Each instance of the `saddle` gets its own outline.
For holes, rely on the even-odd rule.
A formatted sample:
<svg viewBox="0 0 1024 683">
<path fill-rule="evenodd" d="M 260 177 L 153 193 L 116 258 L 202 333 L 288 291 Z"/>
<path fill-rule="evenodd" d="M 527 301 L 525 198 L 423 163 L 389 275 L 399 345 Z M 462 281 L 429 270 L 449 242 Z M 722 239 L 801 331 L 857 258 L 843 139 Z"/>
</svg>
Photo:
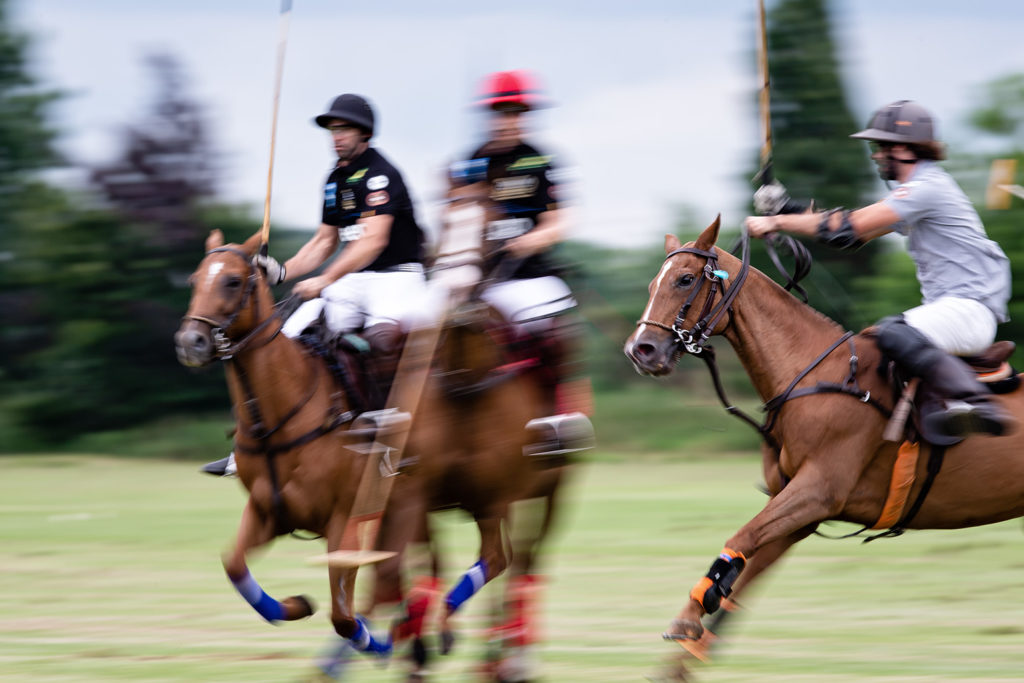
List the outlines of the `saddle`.
<svg viewBox="0 0 1024 683">
<path fill-rule="evenodd" d="M 336 334 L 331 333 L 322 318 L 302 331 L 297 340 L 312 352 L 322 358 L 330 370 L 336 384 L 345 395 L 351 410 L 355 413 L 384 409 L 387 400 L 405 337 L 396 324 L 391 326 L 394 330 L 385 331 L 378 329 L 381 325 L 357 332 Z"/>
<path fill-rule="evenodd" d="M 1017 377 L 1017 373 L 1008 362 L 1015 350 L 1015 342 L 1003 340 L 994 343 L 980 355 L 961 357 L 963 361 L 971 367 L 980 382 L 991 385 L 989 388 L 995 393 L 1008 393 L 1014 389 L 1019 382 L 1019 377 L 1016 383 L 1011 389 L 999 385 L 1005 380 Z"/>
</svg>

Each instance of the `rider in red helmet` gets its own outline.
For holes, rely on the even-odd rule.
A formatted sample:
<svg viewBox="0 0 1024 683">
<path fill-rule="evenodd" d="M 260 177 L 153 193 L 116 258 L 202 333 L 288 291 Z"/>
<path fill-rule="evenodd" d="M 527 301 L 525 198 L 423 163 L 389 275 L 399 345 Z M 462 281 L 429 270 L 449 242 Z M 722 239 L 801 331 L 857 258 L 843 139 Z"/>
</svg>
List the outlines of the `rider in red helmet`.
<svg viewBox="0 0 1024 683">
<path fill-rule="evenodd" d="M 565 238 L 567 218 L 560 178 L 550 156 L 524 140 L 524 123 L 529 112 L 549 104 L 532 75 L 524 70 L 494 72 L 484 79 L 475 103 L 489 114 L 489 138 L 453 168 L 489 183 L 491 198 L 503 209 L 504 217 L 488 224 L 486 238 L 496 255 L 489 270 L 500 274 L 480 295 L 537 344 L 544 365 L 552 370 L 548 417 L 532 421 L 531 427 L 538 435 L 538 448 L 532 453 L 539 457 L 564 457 L 565 453 L 589 447 L 592 429 L 586 415 L 590 413 L 589 385 L 576 374 L 573 331 L 566 314 L 576 307 L 576 301 L 550 251 Z"/>
<path fill-rule="evenodd" d="M 1007 305 L 1011 290 L 1009 261 L 999 245 L 987 237 L 980 218 L 961 188 L 937 163 L 945 157 L 942 144 L 936 140 L 932 116 L 917 103 L 902 99 L 876 111 L 866 129 L 849 136 L 869 141 L 882 180 L 898 183 L 888 196 L 874 204 L 853 211 L 838 209 L 820 213 L 804 212 L 801 205 L 791 201 L 780 183 L 764 185 L 755 193 L 754 208 L 764 215 L 745 219 L 751 236 L 760 237 L 779 231 L 808 236 L 840 249 L 856 249 L 864 242 L 894 231 L 906 236 L 909 254 L 915 263 L 923 300 L 921 305 L 882 320 L 876 326 L 879 349 L 944 399 L 939 405 L 923 406 L 930 439 L 952 442 L 971 432 L 1005 434 L 1015 423 L 991 398 L 991 392 L 977 381 L 967 365 L 952 356 L 981 354 L 994 340 L 997 324 L 1008 320 Z"/>
</svg>

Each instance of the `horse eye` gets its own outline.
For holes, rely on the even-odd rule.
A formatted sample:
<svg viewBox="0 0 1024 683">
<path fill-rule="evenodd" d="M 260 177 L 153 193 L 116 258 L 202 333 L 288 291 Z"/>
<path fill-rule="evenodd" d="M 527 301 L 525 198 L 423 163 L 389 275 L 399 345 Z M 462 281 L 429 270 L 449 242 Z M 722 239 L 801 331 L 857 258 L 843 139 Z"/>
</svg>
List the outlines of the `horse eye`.
<svg viewBox="0 0 1024 683">
<path fill-rule="evenodd" d="M 241 286 L 242 282 L 241 278 L 237 276 L 232 276 L 227 278 L 225 282 L 225 287 L 229 289 L 237 289 Z"/>
<path fill-rule="evenodd" d="M 691 285 L 696 277 L 691 273 L 685 273 L 677 280 L 677 285 L 681 287 L 687 287 Z"/>
</svg>

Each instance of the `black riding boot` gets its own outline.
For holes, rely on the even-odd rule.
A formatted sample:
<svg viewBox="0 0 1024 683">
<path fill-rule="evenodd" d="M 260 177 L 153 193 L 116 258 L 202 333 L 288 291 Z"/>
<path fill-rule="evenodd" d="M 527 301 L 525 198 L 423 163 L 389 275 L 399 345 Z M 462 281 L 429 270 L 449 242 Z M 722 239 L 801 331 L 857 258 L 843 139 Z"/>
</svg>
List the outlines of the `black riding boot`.
<svg viewBox="0 0 1024 683">
<path fill-rule="evenodd" d="M 986 433 L 998 436 L 1008 432 L 1015 424 L 1013 418 L 1006 414 L 993 399 L 990 391 L 979 382 L 966 364 L 936 347 L 919 331 L 907 324 L 902 316 L 885 319 L 879 323 L 877 343 L 882 352 L 911 374 L 918 377 L 943 399 L 943 404 L 924 416 L 925 430 L 955 438 L 971 433 Z"/>
<path fill-rule="evenodd" d="M 399 326 L 393 323 L 378 323 L 365 330 L 361 336 L 369 343 L 371 351 L 370 365 L 372 374 L 376 387 L 375 396 L 371 397 L 372 408 L 379 409 L 384 407 L 388 399 L 401 354 L 404 337 L 402 330 Z"/>
</svg>

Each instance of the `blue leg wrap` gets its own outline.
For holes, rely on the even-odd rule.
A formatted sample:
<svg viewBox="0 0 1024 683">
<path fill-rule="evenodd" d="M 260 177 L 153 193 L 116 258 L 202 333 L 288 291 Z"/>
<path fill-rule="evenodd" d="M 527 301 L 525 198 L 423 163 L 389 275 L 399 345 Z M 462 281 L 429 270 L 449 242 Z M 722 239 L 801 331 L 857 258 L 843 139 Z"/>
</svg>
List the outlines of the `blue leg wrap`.
<svg viewBox="0 0 1024 683">
<path fill-rule="evenodd" d="M 370 652 L 378 655 L 385 656 L 390 655 L 392 648 L 392 643 L 390 637 L 383 642 L 379 641 L 371 634 L 362 617 L 357 617 L 357 630 L 350 638 L 353 647 L 357 650 L 364 652 Z"/>
<path fill-rule="evenodd" d="M 245 600 L 268 622 L 273 623 L 284 620 L 285 616 L 285 608 L 281 603 L 267 594 L 254 579 L 248 571 L 243 578 L 237 581 L 232 580 L 234 587 Z"/>
<path fill-rule="evenodd" d="M 334 680 L 339 679 L 350 662 L 354 652 L 351 642 L 335 634 L 317 660 L 316 665 L 325 677 Z"/>
<path fill-rule="evenodd" d="M 462 575 L 459 581 L 448 594 L 446 598 L 446 603 L 449 613 L 455 612 L 460 606 L 477 592 L 486 582 L 486 563 L 481 559 Z"/>
</svg>

